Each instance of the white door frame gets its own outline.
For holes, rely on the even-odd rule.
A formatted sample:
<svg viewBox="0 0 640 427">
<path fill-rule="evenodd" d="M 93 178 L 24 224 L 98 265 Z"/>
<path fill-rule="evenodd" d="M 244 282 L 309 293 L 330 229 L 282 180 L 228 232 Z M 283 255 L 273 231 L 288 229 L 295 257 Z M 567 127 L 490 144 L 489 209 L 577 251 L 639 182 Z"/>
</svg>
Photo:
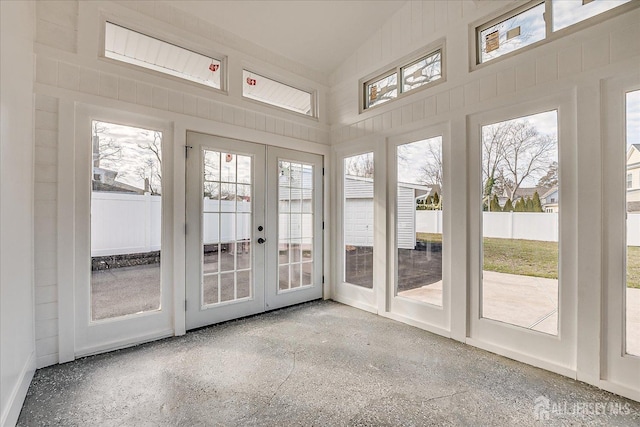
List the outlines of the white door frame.
<svg viewBox="0 0 640 427">
<path fill-rule="evenodd" d="M 137 343 L 173 335 L 173 288 L 172 284 L 173 246 L 173 185 L 173 130 L 170 124 L 138 114 L 79 104 L 76 109 L 76 121 L 73 140 L 61 142 L 70 145 L 64 151 L 73 151 L 73 169 L 60 173 L 75 184 L 74 230 L 59 230 L 63 233 L 70 231 L 74 236 L 73 244 L 74 268 L 73 278 L 75 303 L 73 303 L 75 333 L 74 344 L 74 357 L 78 357 L 121 348 Z M 159 310 L 96 321 L 91 321 L 90 306 L 91 301 L 90 288 L 90 237 L 91 233 L 90 214 L 91 192 L 91 122 L 96 120 L 130 126 L 158 130 L 163 132 L 162 149 L 162 176 L 163 176 L 161 253 L 164 260 L 161 264 L 161 306 Z"/>
</svg>

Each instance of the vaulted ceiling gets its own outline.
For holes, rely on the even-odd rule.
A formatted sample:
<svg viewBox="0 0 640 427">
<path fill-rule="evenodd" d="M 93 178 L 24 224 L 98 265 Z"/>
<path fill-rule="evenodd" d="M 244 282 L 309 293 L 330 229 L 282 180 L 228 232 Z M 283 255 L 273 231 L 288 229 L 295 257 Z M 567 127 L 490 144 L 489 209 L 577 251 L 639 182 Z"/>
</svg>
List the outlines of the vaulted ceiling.
<svg viewBox="0 0 640 427">
<path fill-rule="evenodd" d="M 317 70 L 326 75 L 330 74 L 382 25 L 387 19 L 403 6 L 406 0 L 376 1 L 342 0 L 274 1 L 270 0 L 200 1 L 185 0 L 170 2 L 173 6 L 207 20 L 227 31 L 278 54 Z"/>
</svg>

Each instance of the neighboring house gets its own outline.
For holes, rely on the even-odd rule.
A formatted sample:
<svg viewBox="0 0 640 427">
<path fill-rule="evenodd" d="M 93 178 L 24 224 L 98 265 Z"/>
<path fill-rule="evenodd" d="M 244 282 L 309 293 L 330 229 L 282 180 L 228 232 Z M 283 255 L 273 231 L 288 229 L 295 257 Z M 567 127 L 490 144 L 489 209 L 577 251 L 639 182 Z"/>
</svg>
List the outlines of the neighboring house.
<svg viewBox="0 0 640 427">
<path fill-rule="evenodd" d="M 626 162 L 627 166 L 626 173 L 627 203 L 627 208 L 628 212 L 640 212 L 640 144 L 632 144 L 627 151 Z"/>
<path fill-rule="evenodd" d="M 559 189 L 556 185 L 540 196 L 540 198 L 543 211 L 549 213 L 558 213 L 559 211 L 558 205 L 559 201 Z"/>
<path fill-rule="evenodd" d="M 537 191 L 540 197 L 548 190 L 544 187 L 521 187 L 516 190 L 514 197 L 511 200 L 513 205 L 515 206 L 516 201 L 522 198 L 526 200 L 528 198 L 532 199 L 535 192 Z M 498 197 L 499 204 L 503 208 L 506 202 L 510 197 L 509 193 L 507 189 L 505 189 L 503 195 Z"/>
<path fill-rule="evenodd" d="M 344 237 L 346 245 L 357 246 L 373 246 L 373 229 L 374 221 L 373 214 L 374 210 L 373 197 L 374 188 L 373 179 L 347 175 L 344 184 Z M 401 249 L 415 249 L 416 241 L 416 206 L 417 200 L 433 195 L 437 190 L 440 195 L 439 188 L 415 184 L 403 183 L 398 183 L 398 190 L 397 194 L 398 206 L 396 214 L 397 220 L 397 246 Z"/>
<path fill-rule="evenodd" d="M 93 176 L 92 187 L 93 191 L 108 192 L 114 192 L 140 194 L 141 195 L 145 193 L 145 189 L 138 188 L 116 180 L 118 172 L 94 166 L 93 169 Z"/>
</svg>

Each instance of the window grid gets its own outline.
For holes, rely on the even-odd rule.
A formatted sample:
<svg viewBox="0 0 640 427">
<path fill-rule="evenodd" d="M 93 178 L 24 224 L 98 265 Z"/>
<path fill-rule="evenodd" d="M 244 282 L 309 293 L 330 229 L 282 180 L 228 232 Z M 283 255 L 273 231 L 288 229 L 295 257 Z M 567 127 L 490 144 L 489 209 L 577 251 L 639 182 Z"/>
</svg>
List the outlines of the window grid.
<svg viewBox="0 0 640 427">
<path fill-rule="evenodd" d="M 278 196 L 279 200 L 278 216 L 279 220 L 279 236 L 278 247 L 279 253 L 278 276 L 278 292 L 286 291 L 313 285 L 313 244 L 314 240 L 313 229 L 314 220 L 313 213 L 314 196 L 313 181 L 314 171 L 312 165 L 282 160 L 278 160 L 279 176 Z"/>
<path fill-rule="evenodd" d="M 203 237 L 202 300 L 205 305 L 212 305 L 251 297 L 251 279 L 252 271 L 250 259 L 251 201 L 251 157 L 236 154 L 205 150 L 203 157 Z M 206 226 L 209 215 L 213 218 L 211 222 L 215 229 L 213 233 L 213 243 L 206 244 L 206 240 L 212 236 Z M 222 294 L 225 283 L 228 288 L 233 288 L 232 296 Z M 207 300 L 206 287 L 213 290 L 212 299 Z M 214 253 L 212 262 L 207 262 L 207 253 Z M 246 285 L 240 295 L 239 291 L 239 281 Z"/>
</svg>

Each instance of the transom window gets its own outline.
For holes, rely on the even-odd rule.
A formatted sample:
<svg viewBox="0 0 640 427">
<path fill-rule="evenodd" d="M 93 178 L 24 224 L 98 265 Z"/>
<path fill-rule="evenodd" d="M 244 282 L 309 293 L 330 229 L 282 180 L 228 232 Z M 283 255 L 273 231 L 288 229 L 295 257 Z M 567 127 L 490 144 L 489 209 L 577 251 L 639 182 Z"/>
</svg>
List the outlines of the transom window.
<svg viewBox="0 0 640 427">
<path fill-rule="evenodd" d="M 218 89 L 222 89 L 223 60 L 195 52 L 106 21 L 105 29 L 104 52 L 105 57 L 197 83 Z"/>
<path fill-rule="evenodd" d="M 397 66 L 382 73 L 371 79 L 366 80 L 363 84 L 363 109 L 367 109 L 384 103 L 397 98 L 410 91 L 425 86 L 438 80 L 443 77 L 442 58 L 443 54 L 442 47 L 425 55 L 413 58 L 407 61 L 403 61 Z"/>
<path fill-rule="evenodd" d="M 513 9 L 481 25 L 476 28 L 476 43 L 477 49 L 476 64 L 482 64 L 535 43 L 552 37 L 553 32 L 566 28 L 585 20 L 608 11 L 631 1 L 632 0 L 538 0 Z"/>
<path fill-rule="evenodd" d="M 316 117 L 314 105 L 314 94 L 271 79 L 247 70 L 243 70 L 243 96 L 247 98 L 306 115 Z"/>
</svg>

